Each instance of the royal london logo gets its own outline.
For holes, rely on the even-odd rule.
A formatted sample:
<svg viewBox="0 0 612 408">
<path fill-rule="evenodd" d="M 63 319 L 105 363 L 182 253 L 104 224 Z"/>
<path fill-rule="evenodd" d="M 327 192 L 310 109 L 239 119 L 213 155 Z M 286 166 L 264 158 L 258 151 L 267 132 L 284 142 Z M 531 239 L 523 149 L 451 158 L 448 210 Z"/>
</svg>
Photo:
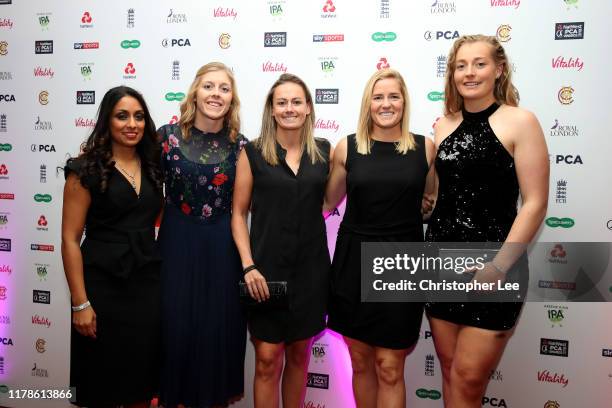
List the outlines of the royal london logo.
<svg viewBox="0 0 612 408">
<path fill-rule="evenodd" d="M 49 377 L 48 370 L 46 369 L 38 368 L 36 363 L 35 362 L 34 366 L 31 371 L 31 376 L 47 378 Z"/>
<path fill-rule="evenodd" d="M 554 119 L 554 122 L 550 129 L 549 136 L 579 136 L 579 131 L 576 125 L 563 125 L 559 123 L 558 119 Z"/>
<path fill-rule="evenodd" d="M 34 124 L 34 130 L 39 131 L 48 131 L 52 130 L 52 122 L 50 121 L 45 121 L 40 119 L 40 116 L 37 116 L 37 120 Z"/>
<path fill-rule="evenodd" d="M 456 13 L 456 7 L 455 2 L 442 1 L 436 0 L 430 7 L 430 14 L 435 15 L 439 15 L 452 14 Z"/>
<path fill-rule="evenodd" d="M 496 32 L 496 37 L 499 41 L 503 43 L 507 42 L 511 40 L 511 32 L 512 28 L 510 25 L 504 24 L 499 26 Z"/>
<path fill-rule="evenodd" d="M 574 100 L 573 96 L 575 89 L 570 86 L 564 86 L 559 89 L 557 96 L 559 102 L 564 105 L 568 105 L 574 102 Z"/>
<path fill-rule="evenodd" d="M 166 23 L 169 24 L 178 24 L 187 23 L 187 18 L 185 13 L 177 13 L 172 9 L 170 9 L 168 14 L 166 18 Z"/>
</svg>

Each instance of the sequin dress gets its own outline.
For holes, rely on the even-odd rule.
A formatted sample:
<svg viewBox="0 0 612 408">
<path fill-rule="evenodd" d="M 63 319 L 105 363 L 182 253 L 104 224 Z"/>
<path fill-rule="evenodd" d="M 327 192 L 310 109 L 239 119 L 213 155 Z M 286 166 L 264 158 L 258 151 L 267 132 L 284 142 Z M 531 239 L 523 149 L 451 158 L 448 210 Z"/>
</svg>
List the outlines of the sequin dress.
<svg viewBox="0 0 612 408">
<path fill-rule="evenodd" d="M 500 106 L 495 103 L 484 110 L 474 113 L 463 110 L 463 120 L 456 130 L 440 143 L 435 161 L 436 171 L 439 179 L 438 198 L 426 232 L 426 241 L 449 242 L 504 242 L 517 214 L 517 203 L 519 192 L 519 186 L 513 157 L 505 148 L 493 131 L 489 123 L 489 118 Z M 437 318 L 459 324 L 493 330 L 505 330 L 513 328 L 522 308 L 522 303 L 516 302 L 508 303 L 430 303 L 425 306 L 428 316 Z"/>
<path fill-rule="evenodd" d="M 166 202 L 159 234 L 159 241 L 162 258 L 162 368 L 160 402 L 166 407 L 175 407 L 179 404 L 191 407 L 224 406 L 244 393 L 244 363 L 246 340 L 246 319 L 238 296 L 238 283 L 242 275 L 240 259 L 231 234 L 230 224 L 233 188 L 238 155 L 247 140 L 241 135 L 232 143 L 225 128 L 217 133 L 204 133 L 192 127 L 190 140 L 184 140 L 178 125 L 165 125 L 157 131 L 163 140 L 162 167 L 165 177 Z"/>
</svg>

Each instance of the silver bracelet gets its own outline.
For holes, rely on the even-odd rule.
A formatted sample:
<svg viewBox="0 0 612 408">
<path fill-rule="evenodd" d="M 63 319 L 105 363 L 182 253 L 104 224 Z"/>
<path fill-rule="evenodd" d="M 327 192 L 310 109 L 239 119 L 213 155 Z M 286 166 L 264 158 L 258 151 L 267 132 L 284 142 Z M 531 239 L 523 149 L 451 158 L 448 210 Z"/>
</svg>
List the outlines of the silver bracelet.
<svg viewBox="0 0 612 408">
<path fill-rule="evenodd" d="M 75 306 L 73 306 L 71 307 L 73 312 L 77 312 L 85 309 L 91 306 L 91 305 L 90 301 L 87 301 L 82 304 Z"/>
</svg>

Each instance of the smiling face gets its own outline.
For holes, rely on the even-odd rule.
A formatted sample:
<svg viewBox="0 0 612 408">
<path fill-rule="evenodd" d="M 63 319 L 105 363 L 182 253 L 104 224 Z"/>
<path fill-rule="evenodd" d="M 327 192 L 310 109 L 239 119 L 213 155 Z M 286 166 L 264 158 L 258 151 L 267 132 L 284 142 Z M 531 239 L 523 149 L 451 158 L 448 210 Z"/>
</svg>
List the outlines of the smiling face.
<svg viewBox="0 0 612 408">
<path fill-rule="evenodd" d="M 453 79 L 458 92 L 465 100 L 478 100 L 487 99 L 494 100 L 494 89 L 496 80 L 501 75 L 502 71 L 503 65 L 496 65 L 493 58 L 491 45 L 481 41 L 465 43 L 457 50 L 455 68 L 453 74 Z"/>
<path fill-rule="evenodd" d="M 370 111 L 374 133 L 378 129 L 391 129 L 395 127 L 400 127 L 400 123 L 402 119 L 404 108 L 404 99 L 402 95 L 400 83 L 396 78 L 385 78 L 376 82 L 373 88 L 370 107 Z"/>
<path fill-rule="evenodd" d="M 222 120 L 229 111 L 233 96 L 233 92 L 230 79 L 224 71 L 219 70 L 209 72 L 203 75 L 195 95 L 196 109 L 196 122 L 203 119 L 214 120 Z"/>
<path fill-rule="evenodd" d="M 272 103 L 272 115 L 276 121 L 277 129 L 292 130 L 301 129 L 305 122 L 306 118 L 311 112 L 311 106 L 307 103 L 304 90 L 300 85 L 291 82 L 287 82 L 276 87 L 273 94 Z"/>
<path fill-rule="evenodd" d="M 144 110 L 138 100 L 130 96 L 123 96 L 116 104 L 113 109 L 110 124 L 110 131 L 113 143 L 128 147 L 134 147 L 139 143 L 143 136 L 146 122 Z"/>
</svg>

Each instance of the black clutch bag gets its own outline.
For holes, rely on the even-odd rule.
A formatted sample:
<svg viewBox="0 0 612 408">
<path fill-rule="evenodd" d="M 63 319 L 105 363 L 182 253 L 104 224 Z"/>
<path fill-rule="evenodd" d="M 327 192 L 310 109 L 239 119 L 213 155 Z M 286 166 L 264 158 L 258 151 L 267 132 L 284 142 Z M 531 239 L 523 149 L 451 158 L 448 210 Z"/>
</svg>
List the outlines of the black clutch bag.
<svg viewBox="0 0 612 408">
<path fill-rule="evenodd" d="M 285 308 L 288 304 L 287 287 L 287 281 L 268 281 L 267 284 L 270 295 L 269 299 L 260 303 L 250 295 L 247 284 L 244 282 L 239 282 L 239 295 L 242 303 L 249 306 Z"/>
</svg>

